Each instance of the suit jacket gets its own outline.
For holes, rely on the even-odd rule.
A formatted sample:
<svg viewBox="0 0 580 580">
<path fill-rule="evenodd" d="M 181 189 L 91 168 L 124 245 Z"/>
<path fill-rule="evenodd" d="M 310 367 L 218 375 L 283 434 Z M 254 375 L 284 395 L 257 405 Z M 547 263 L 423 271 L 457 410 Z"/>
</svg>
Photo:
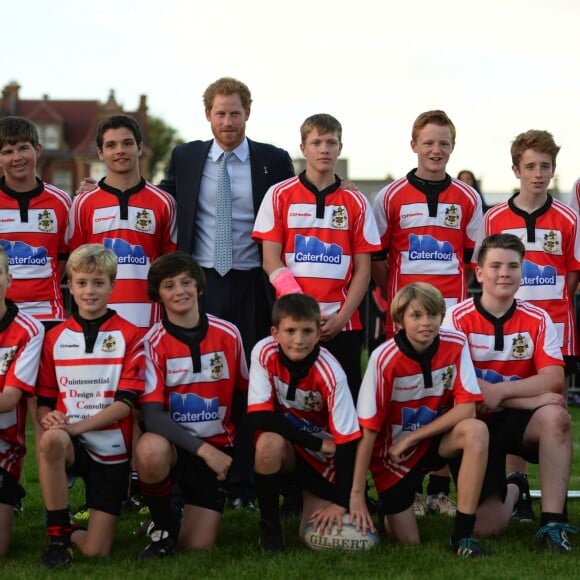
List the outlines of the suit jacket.
<svg viewBox="0 0 580 580">
<path fill-rule="evenodd" d="M 178 235 L 177 242 L 178 249 L 191 254 L 193 250 L 195 220 L 203 169 L 213 140 L 203 141 L 198 140 L 180 145 L 173 150 L 166 176 L 159 186 L 176 198 Z M 256 216 L 265 193 L 271 186 L 295 175 L 290 155 L 284 150 L 268 144 L 256 142 L 248 139 L 250 159 L 254 213 Z"/>
</svg>

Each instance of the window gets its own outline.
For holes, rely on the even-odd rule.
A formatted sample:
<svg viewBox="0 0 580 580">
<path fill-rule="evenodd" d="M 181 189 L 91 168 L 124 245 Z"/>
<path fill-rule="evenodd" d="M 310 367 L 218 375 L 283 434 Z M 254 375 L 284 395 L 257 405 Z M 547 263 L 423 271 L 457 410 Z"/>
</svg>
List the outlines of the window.
<svg viewBox="0 0 580 580">
<path fill-rule="evenodd" d="M 60 147 L 60 136 L 61 130 L 60 125 L 54 124 L 44 124 L 37 126 L 39 132 L 40 142 L 44 149 L 49 150 L 58 150 Z"/>
</svg>

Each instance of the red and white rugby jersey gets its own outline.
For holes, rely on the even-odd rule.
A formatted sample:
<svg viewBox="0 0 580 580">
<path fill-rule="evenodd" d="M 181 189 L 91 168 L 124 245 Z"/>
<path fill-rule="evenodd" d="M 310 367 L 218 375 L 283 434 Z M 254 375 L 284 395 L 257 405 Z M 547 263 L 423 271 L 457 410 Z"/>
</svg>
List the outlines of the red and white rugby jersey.
<svg viewBox="0 0 580 580">
<path fill-rule="evenodd" d="M 101 180 L 97 188 L 79 195 L 74 199 L 69 226 L 69 244 L 71 252 L 84 243 L 101 243 L 117 255 L 118 267 L 115 286 L 108 304 L 122 316 L 140 327 L 148 327 L 161 319 L 161 306 L 148 300 L 146 291 L 149 266 L 159 256 L 176 250 L 176 228 L 175 201 L 172 196 L 144 180 L 132 189 L 122 192 L 108 186 Z"/>
<path fill-rule="evenodd" d="M 5 185 L 4 179 L 0 179 L 0 244 L 8 255 L 10 271 L 14 280 L 5 295 L 19 305 L 20 309 L 40 320 L 62 320 L 66 317 L 60 285 L 59 259 L 66 259 L 68 252 L 66 238 L 71 200 L 69 195 L 51 185 L 39 181 L 38 187 L 31 192 L 25 193 L 14 192 Z"/>
<path fill-rule="evenodd" d="M 8 311 L 0 321 L 0 392 L 6 387 L 13 387 L 21 390 L 24 394 L 14 409 L 0 414 L 0 466 L 18 479 L 21 477 L 22 461 L 26 452 L 25 440 L 26 417 L 28 396 L 34 393 L 44 335 L 44 328 L 40 322 L 18 309 L 14 303 L 7 301 Z"/>
<path fill-rule="evenodd" d="M 199 343 L 201 362 L 201 372 L 195 372 L 189 345 L 168 332 L 162 321 L 156 324 L 145 335 L 145 357 L 146 361 L 145 392 L 139 399 L 139 403 L 162 403 L 172 419 L 187 431 L 217 447 L 232 446 L 235 438 L 235 427 L 231 420 L 232 405 L 235 390 L 248 391 L 248 372 L 240 334 L 236 326 L 224 320 L 207 314 L 208 327 L 204 337 Z"/>
<path fill-rule="evenodd" d="M 385 294 L 390 302 L 400 288 L 414 282 L 427 282 L 440 290 L 448 306 L 467 298 L 465 276 L 464 251 L 474 249 L 477 234 L 480 229 L 482 217 L 481 198 L 471 187 L 456 179 L 449 178 L 449 185 L 432 200 L 424 193 L 412 184 L 413 172 L 388 185 L 379 192 L 373 204 L 373 209 L 383 249 L 387 250 L 388 280 Z M 391 334 L 396 330 L 394 324 L 389 320 L 388 329 Z"/>
<path fill-rule="evenodd" d="M 266 240 L 282 244 L 282 262 L 289 268 L 303 291 L 312 296 L 319 302 L 322 313 L 328 315 L 337 313 L 345 302 L 353 271 L 353 258 L 355 254 L 372 253 L 380 250 L 379 239 L 370 204 L 361 193 L 341 188 L 339 184 L 324 197 L 323 215 L 317 218 L 317 196 L 303 184 L 299 177 L 294 177 L 271 187 L 264 198 L 257 216 L 252 237 L 259 242 Z M 359 314 L 357 309 L 343 330 L 357 330 L 362 328 Z"/>
<path fill-rule="evenodd" d="M 574 184 L 571 194 L 569 204 L 571 208 L 575 211 L 576 215 L 580 215 L 580 178 Z"/>
<path fill-rule="evenodd" d="M 375 349 L 371 355 L 362 383 L 358 398 L 357 409 L 360 425 L 377 433 L 370 464 L 370 468 L 378 492 L 382 493 L 407 475 L 429 448 L 433 439 L 426 439 L 410 450 L 407 459 L 401 463 L 394 463 L 389 459 L 388 452 L 389 447 L 407 433 L 430 423 L 457 404 L 483 401 L 470 357 L 465 336 L 461 333 L 453 330 L 441 329 L 438 338 L 426 352 L 418 354 L 399 335 Z"/>
<path fill-rule="evenodd" d="M 479 296 L 458 304 L 447 311 L 443 325 L 458 329 L 467 336 L 471 357 L 476 370 L 477 377 L 491 383 L 523 379 L 535 375 L 542 367 L 554 365 L 564 366 L 556 330 L 548 314 L 542 309 L 526 301 L 515 300 L 510 310 L 502 317 L 498 319 L 489 314 L 481 305 Z"/>
<path fill-rule="evenodd" d="M 514 196 L 507 201 L 495 206 L 486 213 L 483 229 L 479 236 L 478 247 L 485 236 L 498 233 L 510 233 L 519 237 L 527 248 L 522 265 L 522 281 L 515 298 L 531 302 L 547 311 L 555 325 L 563 355 L 580 355 L 573 303 L 566 284 L 566 276 L 567 272 L 580 270 L 580 238 L 577 215 L 569 206 L 549 196 L 544 207 L 530 214 L 515 207 Z"/>
<path fill-rule="evenodd" d="M 322 438 L 332 438 L 337 445 L 360 439 L 360 431 L 354 405 L 345 374 L 339 363 L 324 347 L 320 347 L 320 354 L 306 377 L 298 382 L 294 400 L 288 400 L 287 395 L 290 382 L 290 372 L 280 359 L 279 348 L 273 337 L 267 337 L 258 342 L 252 351 L 250 370 L 250 381 L 248 397 L 248 413 L 261 411 L 278 412 L 282 414 L 285 420 L 297 429 Z M 321 475 L 334 484 L 336 472 L 334 459 L 329 460 L 320 453 L 308 450 L 298 445 L 294 445 L 294 449 Z"/>
<path fill-rule="evenodd" d="M 75 315 L 46 333 L 36 391 L 37 396 L 57 399 L 56 409 L 66 414 L 72 424 L 95 415 L 112 404 L 118 391 L 132 391 L 140 394 L 144 389 L 143 330 L 112 312 L 95 331 L 96 338 L 92 352 L 87 352 L 85 333 L 88 329 L 86 321 L 79 321 Z M 133 420 L 131 412 L 127 417 L 102 429 L 85 432 L 79 438 L 93 459 L 101 463 L 120 463 L 128 460 L 131 454 L 131 444 Z"/>
</svg>

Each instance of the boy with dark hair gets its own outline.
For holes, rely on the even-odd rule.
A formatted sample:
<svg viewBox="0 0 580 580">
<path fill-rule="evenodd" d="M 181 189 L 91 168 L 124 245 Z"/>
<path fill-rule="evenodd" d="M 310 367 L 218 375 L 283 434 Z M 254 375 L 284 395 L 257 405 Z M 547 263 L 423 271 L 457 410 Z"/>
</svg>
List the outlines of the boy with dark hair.
<svg viewBox="0 0 580 580">
<path fill-rule="evenodd" d="M 248 406 L 250 422 L 257 431 L 255 460 L 256 490 L 260 508 L 261 527 L 260 548 L 268 552 L 279 552 L 285 550 L 280 522 L 279 498 L 282 476 L 292 474 L 303 489 L 303 508 L 299 531 L 301 538 L 308 523 L 312 522 L 315 529 L 329 530 L 334 523 L 342 527 L 342 517 L 347 511 L 356 443 L 360 435 L 355 409 L 344 371 L 329 351 L 318 345 L 321 332 L 321 314 L 317 301 L 308 295 L 291 293 L 280 297 L 274 305 L 272 335 L 257 343 L 252 352 Z"/>
<path fill-rule="evenodd" d="M 417 168 L 412 170 L 404 177 L 389 184 L 378 193 L 373 204 L 373 209 L 381 239 L 382 251 L 373 256 L 372 276 L 388 304 L 400 289 L 410 283 L 417 282 L 430 283 L 441 291 L 447 307 L 467 298 L 467 282 L 471 272 L 469 264 L 482 218 L 482 204 L 480 195 L 468 185 L 450 176 L 445 170 L 455 146 L 456 128 L 448 116 L 443 110 L 431 110 L 420 114 L 413 124 L 411 147 L 417 158 Z M 427 511 L 455 515 L 455 507 L 449 498 L 450 472 L 443 470 L 437 476 L 431 475 L 427 489 L 427 503 L 422 496 L 422 481 L 418 485 L 415 508 L 417 515 L 424 515 Z M 394 320 L 387 320 L 386 329 L 387 338 L 392 338 L 397 330 Z"/>
<path fill-rule="evenodd" d="M 150 265 L 158 256 L 176 250 L 176 228 L 175 201 L 172 196 L 149 183 L 140 175 L 139 162 L 143 149 L 142 132 L 136 120 L 126 115 L 116 115 L 106 119 L 98 126 L 96 139 L 98 156 L 106 164 L 107 174 L 95 187 L 76 196 L 73 203 L 70 222 L 69 245 L 72 250 L 86 243 L 101 243 L 116 254 L 118 262 L 117 282 L 109 304 L 122 316 L 140 327 L 147 328 L 160 319 L 161 313 L 160 306 L 149 301 L 146 294 L 146 276 Z"/>
<path fill-rule="evenodd" d="M 327 114 L 317 114 L 306 119 L 301 127 L 301 150 L 306 159 L 306 170 L 298 176 L 282 182 L 270 188 L 261 205 L 254 228 L 253 238 L 263 244 L 263 266 L 279 297 L 288 293 L 303 292 L 313 296 L 319 303 L 322 314 L 320 339 L 328 350 L 336 356 L 344 369 L 355 401 L 361 382 L 360 357 L 362 345 L 362 327 L 358 308 L 367 291 L 370 278 L 371 253 L 379 251 L 379 240 L 370 204 L 360 192 L 343 188 L 339 177 L 333 172 L 342 148 L 342 128 L 337 119 Z"/>
<path fill-rule="evenodd" d="M 0 179 L 0 208 L 3 218 L 0 222 L 0 245 L 7 254 L 13 282 L 6 296 L 19 305 L 20 309 L 45 323 L 48 328 L 65 319 L 65 312 L 60 284 L 68 251 L 65 239 L 71 204 L 70 195 L 42 181 L 36 175 L 36 161 L 42 150 L 36 126 L 26 118 L 8 116 L 0 119 L 0 165 L 3 175 Z"/>
<path fill-rule="evenodd" d="M 572 548 L 565 532 L 578 530 L 567 524 L 564 511 L 572 457 L 571 419 L 565 407 L 564 390 L 565 376 L 559 338 L 547 312 L 529 302 L 515 299 L 522 279 L 522 262 L 526 251 L 524 243 L 514 234 L 501 233 L 486 237 L 480 246 L 476 274 L 482 288 L 482 293 L 457 305 L 448 311 L 444 324 L 462 331 L 467 337 L 478 380 L 484 399 L 479 408 L 480 416 L 486 421 L 490 435 L 489 458 L 479 506 L 476 532 L 481 535 L 499 534 L 506 528 L 518 499 L 529 492 L 527 480 L 516 474 L 505 477 L 506 454 L 512 454 L 539 465 L 540 484 L 542 491 L 542 511 L 540 529 L 536 535 L 543 549 L 559 552 L 571 552 Z"/>
<path fill-rule="evenodd" d="M 44 328 L 41 323 L 23 312 L 11 301 L 6 298 L 6 293 L 12 281 L 6 253 L 0 247 L 0 556 L 5 556 L 8 552 L 14 517 L 14 509 L 19 503 L 22 497 L 22 489 L 18 483 L 21 476 L 26 449 L 25 445 L 27 400 L 34 392 L 44 334 Z"/>
<path fill-rule="evenodd" d="M 70 318 L 47 333 L 43 349 L 36 393 L 38 398 L 38 420 L 44 431 L 40 437 L 37 451 L 40 483 L 47 512 L 47 530 L 50 542 L 40 560 L 45 567 L 54 568 L 70 563 L 74 546 L 87 556 L 104 556 L 110 553 L 116 526 L 129 481 L 132 428 L 132 410 L 137 397 L 144 389 L 142 374 L 143 356 L 141 337 L 142 331 L 107 307 L 107 300 L 113 290 L 117 265 L 116 256 L 100 244 L 86 244 L 72 252 L 66 266 L 69 290 L 79 310 Z M 86 488 L 86 505 L 92 511 L 87 530 L 73 528 L 70 522 L 67 479 L 69 473 L 83 477 Z"/>
<path fill-rule="evenodd" d="M 425 473 L 450 463 L 456 474 L 458 501 L 454 531 L 450 539 L 451 550 L 464 557 L 478 557 L 488 555 L 473 535 L 476 510 L 486 465 L 488 436 L 484 423 L 475 419 L 476 403 L 482 399 L 469 355 L 467 340 L 460 333 L 440 328 L 445 312 L 445 302 L 440 292 L 429 284 L 415 282 L 399 290 L 391 302 L 391 317 L 402 328 L 394 337 L 373 351 L 363 380 L 357 408 L 363 435 L 357 451 L 354 479 L 350 502 L 351 519 L 365 531 L 374 527 L 364 501 L 364 492 L 369 464 L 379 496 L 385 528 L 397 542 L 419 544 L 420 538 L 413 506 L 416 486 Z"/>
<path fill-rule="evenodd" d="M 148 297 L 164 306 L 164 319 L 153 326 L 145 336 L 146 391 L 140 401 L 145 429 L 137 444 L 136 459 L 144 501 L 149 508 L 153 523 L 149 533 L 151 542 L 139 555 L 139 559 L 156 559 L 170 555 L 178 544 L 185 549 L 199 549 L 212 547 L 217 539 L 226 497 L 224 487 L 231 463 L 237 420 L 245 413 L 247 390 L 247 367 L 239 331 L 233 324 L 199 311 L 198 299 L 205 289 L 205 276 L 203 270 L 188 254 L 177 252 L 158 257 L 148 272 Z M 185 505 L 183 520 L 180 527 L 179 514 L 171 507 L 171 489 L 174 476 L 182 489 Z"/>
<path fill-rule="evenodd" d="M 541 308 L 548 313 L 555 326 L 565 363 L 566 376 L 576 373 L 580 353 L 575 319 L 573 299 L 580 277 L 580 236 L 578 215 L 568 206 L 550 195 L 548 189 L 556 167 L 556 159 L 560 148 L 548 131 L 530 130 L 518 135 L 511 145 L 512 170 L 520 182 L 520 190 L 508 200 L 495 206 L 486 214 L 479 238 L 480 243 L 485 236 L 501 233 L 511 233 L 521 239 L 525 247 L 525 256 L 522 263 L 521 282 L 515 298 L 524 300 Z M 531 521 L 535 519 L 529 492 L 524 493 L 514 512 L 514 518 L 524 521 Z M 520 459 L 509 456 L 507 469 L 527 484 L 526 463 Z"/>
</svg>

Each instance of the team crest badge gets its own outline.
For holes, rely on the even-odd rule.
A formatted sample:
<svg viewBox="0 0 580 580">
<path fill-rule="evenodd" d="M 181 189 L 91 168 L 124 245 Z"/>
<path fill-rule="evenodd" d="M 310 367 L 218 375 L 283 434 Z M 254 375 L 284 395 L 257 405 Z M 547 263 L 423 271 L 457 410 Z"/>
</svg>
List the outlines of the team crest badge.
<svg viewBox="0 0 580 580">
<path fill-rule="evenodd" d="M 15 346 L 6 351 L 0 362 L 0 374 L 5 375 L 8 370 L 12 361 L 14 358 L 17 350 Z"/>
<path fill-rule="evenodd" d="M 46 209 L 38 214 L 38 227 L 40 231 L 45 232 L 49 232 L 54 231 L 54 220 L 50 212 Z"/>
<path fill-rule="evenodd" d="M 529 346 L 524 336 L 519 333 L 512 341 L 512 353 L 513 357 L 517 359 L 521 359 L 525 358 L 528 354 L 529 350 Z"/>
<path fill-rule="evenodd" d="M 445 226 L 452 228 L 458 229 L 460 226 L 459 213 L 456 205 L 452 204 L 445 211 L 445 216 L 444 220 Z"/>
<path fill-rule="evenodd" d="M 452 388 L 453 373 L 453 369 L 452 366 L 448 366 L 442 373 L 441 379 L 442 379 L 444 389 L 448 390 Z"/>
<path fill-rule="evenodd" d="M 553 230 L 548 233 L 544 234 L 544 242 L 543 247 L 545 252 L 552 254 L 559 252 L 560 244 L 556 233 Z"/>
<path fill-rule="evenodd" d="M 339 229 L 344 230 L 348 229 L 348 218 L 345 206 L 338 206 L 333 210 L 332 217 L 332 227 L 335 229 Z"/>
<path fill-rule="evenodd" d="M 304 399 L 304 409 L 308 411 L 320 411 L 322 407 L 322 399 L 320 393 L 316 393 L 310 390 L 306 395 Z"/>
<path fill-rule="evenodd" d="M 115 351 L 117 346 L 115 338 L 111 335 L 108 335 L 104 340 L 102 346 L 102 351 L 107 352 L 111 352 Z"/>
<path fill-rule="evenodd" d="M 210 371 L 212 379 L 217 380 L 221 379 L 223 377 L 224 363 L 223 358 L 221 354 L 216 352 L 210 360 Z"/>
<path fill-rule="evenodd" d="M 137 213 L 135 224 L 135 228 L 139 231 L 144 232 L 151 232 L 151 227 L 152 221 L 151 216 L 147 209 L 143 209 Z"/>
</svg>

